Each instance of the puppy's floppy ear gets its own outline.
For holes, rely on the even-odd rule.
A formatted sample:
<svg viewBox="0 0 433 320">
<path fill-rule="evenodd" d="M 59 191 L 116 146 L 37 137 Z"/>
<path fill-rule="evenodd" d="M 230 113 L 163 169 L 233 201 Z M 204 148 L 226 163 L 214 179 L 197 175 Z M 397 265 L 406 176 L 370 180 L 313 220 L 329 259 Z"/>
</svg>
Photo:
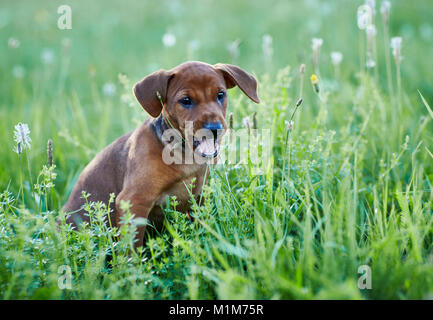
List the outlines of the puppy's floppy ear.
<svg viewBox="0 0 433 320">
<path fill-rule="evenodd" d="M 148 112 L 151 116 L 155 118 L 159 116 L 162 110 L 162 106 L 157 95 L 157 91 L 161 95 L 162 101 L 165 104 L 168 83 L 172 76 L 170 72 L 161 69 L 147 76 L 140 81 L 136 83 L 133 89 L 134 94 L 138 102 L 140 103 L 144 110 Z"/>
<path fill-rule="evenodd" d="M 261 103 L 257 94 L 257 82 L 255 78 L 251 75 L 237 66 L 229 64 L 223 64 L 219 63 L 213 66 L 216 69 L 222 71 L 228 89 L 232 88 L 237 85 L 250 99 L 257 103 Z"/>
</svg>

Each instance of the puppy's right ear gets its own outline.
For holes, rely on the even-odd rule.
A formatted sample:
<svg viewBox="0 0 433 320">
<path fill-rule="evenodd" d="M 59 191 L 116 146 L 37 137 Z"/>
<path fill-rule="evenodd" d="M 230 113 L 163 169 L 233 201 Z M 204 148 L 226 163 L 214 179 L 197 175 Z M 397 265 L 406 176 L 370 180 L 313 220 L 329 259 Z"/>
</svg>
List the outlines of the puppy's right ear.
<svg viewBox="0 0 433 320">
<path fill-rule="evenodd" d="M 147 76 L 140 81 L 136 83 L 133 89 L 134 94 L 138 102 L 140 103 L 144 110 L 148 112 L 151 116 L 155 118 L 159 116 L 162 110 L 161 102 L 158 98 L 157 93 L 158 91 L 160 95 L 162 100 L 162 104 L 166 102 L 166 95 L 167 91 L 168 83 L 172 76 L 168 71 L 164 70 L 159 70 Z"/>
</svg>

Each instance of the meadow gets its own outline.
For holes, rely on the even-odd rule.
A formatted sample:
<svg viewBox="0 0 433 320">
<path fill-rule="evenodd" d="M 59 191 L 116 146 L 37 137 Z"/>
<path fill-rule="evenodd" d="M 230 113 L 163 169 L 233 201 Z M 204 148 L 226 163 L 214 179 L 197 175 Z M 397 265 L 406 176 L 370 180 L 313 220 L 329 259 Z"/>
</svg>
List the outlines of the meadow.
<svg viewBox="0 0 433 320">
<path fill-rule="evenodd" d="M 59 1 L 0 1 L 0 299 L 433 299 L 433 94 L 431 60 L 433 53 L 433 5 L 430 0 L 394 0 L 388 12 L 378 0 L 367 26 L 365 13 L 356 11 L 365 2 L 352 0 L 301 1 L 190 1 L 71 1 L 72 30 L 60 30 L 57 25 Z M 233 114 L 233 128 L 240 129 L 248 123 L 271 132 L 271 160 L 261 176 L 254 173 L 254 163 L 211 167 L 201 207 L 192 201 L 194 222 L 176 210 L 176 199 L 167 199 L 165 229 L 151 238 L 141 252 L 131 250 L 135 218 L 130 211 L 119 228 L 106 227 L 107 205 L 100 203 L 86 204 L 93 223 L 74 232 L 65 222 L 61 209 L 82 169 L 97 153 L 116 138 L 132 130 L 149 117 L 134 99 L 131 86 L 144 76 L 160 68 L 169 69 L 186 60 L 236 64 L 258 77 L 261 105 L 253 104 L 236 88 L 230 91 L 228 111 Z M 30 143 L 17 146 L 13 133 L 19 123 L 28 124 Z M 369 288 L 360 285 L 364 271 L 371 270 Z M 304 100 L 294 113 L 298 99 Z M 64 221 L 58 227 L 55 219 Z"/>
</svg>

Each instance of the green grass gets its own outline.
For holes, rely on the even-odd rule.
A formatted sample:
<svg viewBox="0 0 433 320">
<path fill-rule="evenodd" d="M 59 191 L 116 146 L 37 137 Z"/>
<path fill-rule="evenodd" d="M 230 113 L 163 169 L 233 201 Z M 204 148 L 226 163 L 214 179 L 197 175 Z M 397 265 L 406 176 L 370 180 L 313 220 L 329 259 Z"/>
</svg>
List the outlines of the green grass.
<svg viewBox="0 0 433 320">
<path fill-rule="evenodd" d="M 393 96 L 389 93 L 382 25 L 378 8 L 376 17 L 377 33 L 378 75 L 360 69 L 364 36 L 356 25 L 356 10 L 362 1 L 307 1 L 303 4 L 293 1 L 254 1 L 160 2 L 93 3 L 73 1 L 73 30 L 59 31 L 56 26 L 58 1 L 0 4 L 0 205 L 0 299 L 335 299 L 431 299 L 433 292 L 433 191 L 433 126 L 431 73 L 433 4 L 427 1 L 392 1 L 390 36 L 403 35 L 402 94 L 398 97 L 395 64 L 391 56 Z M 260 105 L 253 104 L 237 89 L 231 90 L 229 110 L 234 113 L 234 128 L 242 128 L 242 118 L 257 113 L 258 128 L 271 130 L 271 163 L 262 176 L 252 175 L 253 164 L 211 168 L 202 206 L 193 205 L 194 223 L 176 211 L 176 199 L 168 200 L 166 229 L 149 241 L 143 252 L 132 252 L 130 248 L 134 229 L 130 213 L 120 228 L 107 228 L 104 222 L 106 205 L 89 203 L 88 207 L 93 223 L 76 232 L 64 223 L 58 227 L 55 222 L 80 172 L 96 153 L 116 138 L 134 128 L 148 117 L 133 98 L 131 89 L 136 80 L 160 67 L 168 69 L 188 59 L 196 59 L 212 63 L 233 61 L 259 78 Z M 14 151 L 13 128 L 19 122 L 27 123 L 31 129 L 32 147 L 19 157 Z M 313 91 L 309 79 L 313 71 L 311 37 L 324 38 L 320 59 L 319 96 Z M 298 71 L 301 62 L 308 66 L 302 86 L 304 102 L 295 115 L 293 131 L 288 136 L 285 121 L 290 119 L 299 95 L 301 78 Z M 369 264 L 372 274 L 372 290 L 358 290 L 358 267 Z M 265 64 L 261 48 L 262 35 L 272 34 L 274 54 L 270 63 Z M 59 289 L 59 266 L 71 267 L 72 289 Z M 54 142 L 55 177 L 42 167 L 47 164 L 46 147 L 48 138 Z M 336 76 L 329 57 L 331 51 L 343 51 L 344 59 Z M 227 42 L 242 39 L 239 56 L 235 62 L 226 49 Z M 175 47 L 164 48 L 160 38 L 169 29 L 177 36 Z M 41 62 L 42 48 L 51 48 L 55 59 L 50 65 Z M 117 89 L 113 96 L 104 95 L 102 87 L 107 83 L 114 83 Z M 188 42 L 192 39 L 200 40 L 200 49 L 188 54 Z M 19 65 L 26 70 L 23 78 L 12 77 L 13 68 Z M 19 49 L 7 48 L 10 37 L 20 39 Z M 69 49 L 60 43 L 65 36 L 72 41 Z M 49 188 L 34 188 L 43 181 Z"/>
</svg>

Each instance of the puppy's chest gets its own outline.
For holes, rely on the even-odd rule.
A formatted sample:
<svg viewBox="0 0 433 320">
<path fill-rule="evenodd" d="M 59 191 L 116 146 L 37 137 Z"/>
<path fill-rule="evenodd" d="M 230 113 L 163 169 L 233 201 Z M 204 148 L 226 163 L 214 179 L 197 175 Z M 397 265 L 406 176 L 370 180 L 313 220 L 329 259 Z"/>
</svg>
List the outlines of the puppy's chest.
<svg viewBox="0 0 433 320">
<path fill-rule="evenodd" d="M 161 195 L 155 203 L 155 205 L 161 206 L 165 206 L 166 202 L 167 196 L 176 196 L 176 200 L 178 203 L 177 209 L 180 211 L 188 211 L 191 203 L 191 193 L 197 200 L 201 193 L 204 179 L 204 174 L 198 174 L 193 174 L 174 183 L 167 188 Z"/>
</svg>

